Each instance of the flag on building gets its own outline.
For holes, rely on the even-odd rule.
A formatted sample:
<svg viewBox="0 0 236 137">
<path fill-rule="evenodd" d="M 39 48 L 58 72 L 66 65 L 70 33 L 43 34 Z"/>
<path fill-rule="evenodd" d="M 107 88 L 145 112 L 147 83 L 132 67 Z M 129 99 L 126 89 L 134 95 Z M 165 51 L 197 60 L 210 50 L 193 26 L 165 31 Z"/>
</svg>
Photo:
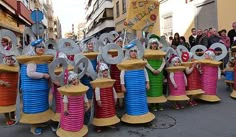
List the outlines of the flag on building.
<svg viewBox="0 0 236 137">
<path fill-rule="evenodd" d="M 129 29 L 140 30 L 148 32 L 152 32 L 153 27 L 155 22 L 158 20 L 159 10 L 159 4 L 158 0 L 129 0 L 128 3 L 128 8 L 126 20 L 124 23 L 125 26 Z"/>
</svg>

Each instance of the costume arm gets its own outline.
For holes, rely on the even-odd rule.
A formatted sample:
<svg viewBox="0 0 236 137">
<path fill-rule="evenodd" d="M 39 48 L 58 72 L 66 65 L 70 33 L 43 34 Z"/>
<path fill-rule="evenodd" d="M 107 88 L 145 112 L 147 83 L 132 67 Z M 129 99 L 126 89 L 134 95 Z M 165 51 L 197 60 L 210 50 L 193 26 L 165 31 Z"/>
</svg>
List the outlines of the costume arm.
<svg viewBox="0 0 236 137">
<path fill-rule="evenodd" d="M 162 71 L 166 63 L 164 58 L 162 58 L 162 63 L 159 69 L 158 70 L 160 73 Z"/>
<path fill-rule="evenodd" d="M 27 65 L 27 76 L 33 79 L 39 79 L 43 78 L 43 73 L 36 72 L 37 66 L 36 64 L 31 64 L 33 63 Z"/>
<path fill-rule="evenodd" d="M 124 79 L 125 71 L 123 70 L 121 70 L 120 77 L 120 84 L 124 85 L 125 84 Z"/>
<path fill-rule="evenodd" d="M 185 86 L 187 86 L 187 79 L 185 74 L 184 73 L 184 78 Z"/>
<path fill-rule="evenodd" d="M 221 77 L 221 71 L 219 67 L 218 68 L 218 79 L 222 78 Z"/>
<path fill-rule="evenodd" d="M 113 94 L 115 101 L 117 98 L 117 94 L 115 88 L 113 86 Z"/>
<path fill-rule="evenodd" d="M 144 67 L 144 71 L 146 82 L 149 82 L 149 79 L 148 74 L 146 69 Z"/>
<path fill-rule="evenodd" d="M 68 104 L 68 98 L 65 94 L 63 97 L 63 103 Z"/>
<path fill-rule="evenodd" d="M 151 71 L 153 72 L 155 69 L 153 68 L 152 67 L 147 61 L 146 69 L 147 68 Z"/>
<path fill-rule="evenodd" d="M 96 101 L 100 101 L 100 88 L 95 88 L 95 95 Z"/>
<path fill-rule="evenodd" d="M 87 103 L 88 103 L 88 99 L 86 93 L 84 96 L 84 102 Z"/>
<path fill-rule="evenodd" d="M 170 80 L 173 86 L 176 87 L 177 86 L 174 79 L 174 73 L 172 71 L 169 76 L 170 78 Z"/>
</svg>

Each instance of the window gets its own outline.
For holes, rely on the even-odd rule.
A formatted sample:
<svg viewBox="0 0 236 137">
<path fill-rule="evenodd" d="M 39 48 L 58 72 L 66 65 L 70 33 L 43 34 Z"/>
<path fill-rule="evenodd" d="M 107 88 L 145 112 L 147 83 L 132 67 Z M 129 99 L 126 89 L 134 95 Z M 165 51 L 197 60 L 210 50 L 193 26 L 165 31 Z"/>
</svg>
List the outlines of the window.
<svg viewBox="0 0 236 137">
<path fill-rule="evenodd" d="M 119 17 L 120 16 L 119 7 L 119 0 L 116 4 L 116 16 Z"/>
<path fill-rule="evenodd" d="M 126 13 L 126 0 L 122 0 L 122 4 L 123 14 Z"/>
</svg>

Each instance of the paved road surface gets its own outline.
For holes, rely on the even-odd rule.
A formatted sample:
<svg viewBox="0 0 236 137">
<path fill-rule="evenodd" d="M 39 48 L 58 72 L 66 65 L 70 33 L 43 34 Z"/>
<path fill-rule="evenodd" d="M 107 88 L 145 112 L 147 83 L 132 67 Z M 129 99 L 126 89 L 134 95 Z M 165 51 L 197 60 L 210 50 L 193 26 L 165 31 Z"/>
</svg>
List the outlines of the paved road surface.
<svg viewBox="0 0 236 137">
<path fill-rule="evenodd" d="M 155 113 L 157 119 L 150 125 L 129 125 L 122 123 L 120 124 L 118 129 L 111 129 L 107 128 L 104 132 L 100 133 L 95 133 L 93 127 L 88 128 L 90 129 L 88 137 L 144 137 L 236 137 L 236 129 L 235 131 L 236 123 L 236 100 L 229 97 L 231 91 L 227 91 L 224 83 L 221 80 L 218 85 L 218 96 L 222 99 L 220 103 L 212 103 L 200 102 L 198 106 L 194 107 L 187 107 L 181 110 L 173 110 L 170 106 L 170 104 L 166 104 L 166 109 L 163 111 Z M 4 124 L 3 116 L 0 116 L 0 137 L 30 137 L 34 136 L 29 132 L 29 126 L 20 124 L 16 125 L 12 127 L 6 127 Z M 40 137 L 56 137 L 55 133 L 52 132 L 48 126 Z"/>
</svg>

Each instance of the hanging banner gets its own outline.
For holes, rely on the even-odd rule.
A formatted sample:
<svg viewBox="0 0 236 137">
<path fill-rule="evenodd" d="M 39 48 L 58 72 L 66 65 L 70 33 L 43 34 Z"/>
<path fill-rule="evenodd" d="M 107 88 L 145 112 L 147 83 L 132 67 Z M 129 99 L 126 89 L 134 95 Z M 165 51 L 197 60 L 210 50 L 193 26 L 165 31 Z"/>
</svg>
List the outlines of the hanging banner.
<svg viewBox="0 0 236 137">
<path fill-rule="evenodd" d="M 158 0 L 129 0 L 128 3 L 128 8 L 126 22 L 125 20 L 124 25 L 128 28 L 136 30 L 140 30 L 148 32 L 151 32 L 153 28 L 155 22 L 157 21 L 159 13 L 159 4 Z"/>
</svg>

